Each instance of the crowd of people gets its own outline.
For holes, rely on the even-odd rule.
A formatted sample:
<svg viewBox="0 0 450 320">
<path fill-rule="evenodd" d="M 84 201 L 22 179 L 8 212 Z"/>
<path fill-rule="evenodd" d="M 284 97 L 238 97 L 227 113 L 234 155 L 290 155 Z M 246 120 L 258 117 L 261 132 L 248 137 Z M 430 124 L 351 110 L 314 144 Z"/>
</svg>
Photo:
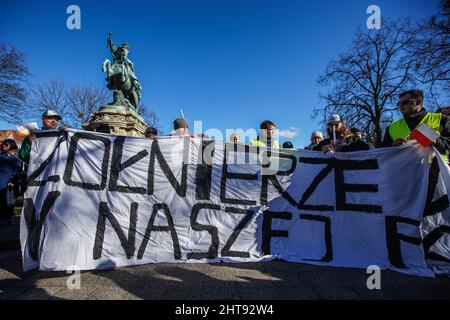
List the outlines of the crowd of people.
<svg viewBox="0 0 450 320">
<path fill-rule="evenodd" d="M 422 91 L 414 89 L 400 93 L 397 105 L 403 117 L 392 122 L 386 129 L 382 143 L 375 146 L 365 140 L 360 129 L 354 127 L 348 128 L 342 118 L 336 114 L 330 115 L 326 127 L 326 138 L 321 131 L 314 131 L 311 135 L 311 143 L 303 149 L 327 153 L 359 151 L 382 147 L 396 147 L 408 142 L 411 138 L 410 134 L 421 124 L 427 124 L 439 137 L 432 143 L 448 163 L 448 154 L 450 150 L 450 107 L 440 108 L 434 113 L 427 111 L 423 106 L 424 96 Z M 26 173 L 30 158 L 31 145 L 37 135 L 32 131 L 23 141 L 19 150 L 15 141 L 11 139 L 4 139 L 0 145 L 0 225 L 9 225 L 13 214 L 14 198 L 24 194 L 26 187 Z M 275 138 L 276 128 L 275 123 L 269 120 L 265 120 L 260 124 L 259 133 L 256 139 L 250 140 L 250 145 L 260 147 L 280 148 L 280 144 Z M 173 121 L 173 131 L 168 135 L 173 136 L 189 136 L 193 138 L 210 139 L 206 134 L 193 134 L 189 132 L 188 122 L 183 118 L 179 118 Z M 42 114 L 42 130 L 65 130 L 65 125 L 57 127 L 62 118 L 55 110 L 48 110 Z M 145 137 L 154 140 L 158 140 L 158 129 L 149 126 L 145 132 Z M 437 180 L 437 162 L 432 161 L 430 171 L 430 181 Z M 238 133 L 234 133 L 228 138 L 231 143 L 241 143 L 241 138 Z M 286 140 L 281 147 L 288 150 L 294 148 L 292 142 Z"/>
</svg>

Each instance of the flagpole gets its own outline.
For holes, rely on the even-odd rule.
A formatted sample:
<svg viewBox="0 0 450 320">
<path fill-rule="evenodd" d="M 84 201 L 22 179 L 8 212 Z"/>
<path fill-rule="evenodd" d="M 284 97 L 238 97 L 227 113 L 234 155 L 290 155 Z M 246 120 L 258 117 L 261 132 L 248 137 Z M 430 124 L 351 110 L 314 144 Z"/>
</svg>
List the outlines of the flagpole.
<svg viewBox="0 0 450 320">
<path fill-rule="evenodd" d="M 337 126 L 333 125 L 333 144 L 335 147 L 336 143 L 336 131 L 335 127 Z"/>
</svg>

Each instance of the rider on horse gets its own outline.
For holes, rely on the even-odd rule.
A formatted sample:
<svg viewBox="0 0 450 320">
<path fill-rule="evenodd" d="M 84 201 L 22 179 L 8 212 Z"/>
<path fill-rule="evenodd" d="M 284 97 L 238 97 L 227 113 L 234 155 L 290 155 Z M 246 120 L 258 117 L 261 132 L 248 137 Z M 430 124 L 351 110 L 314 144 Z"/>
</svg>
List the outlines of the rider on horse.
<svg viewBox="0 0 450 320">
<path fill-rule="evenodd" d="M 111 36 L 111 32 L 107 40 L 111 53 L 113 57 L 113 65 L 123 65 L 124 67 L 122 69 L 124 74 L 123 75 L 125 79 L 129 77 L 131 81 L 132 85 L 135 90 L 137 94 L 138 100 L 140 100 L 141 96 L 141 86 L 137 77 L 135 73 L 134 66 L 131 60 L 128 59 L 129 47 L 126 43 L 121 44 L 119 48 L 116 47 L 113 42 Z M 107 87 L 111 90 L 117 90 L 112 80 L 112 78 L 108 78 L 108 83 Z M 134 105 L 135 108 L 137 108 L 137 105 Z M 139 101 L 136 101 L 137 104 Z"/>
</svg>

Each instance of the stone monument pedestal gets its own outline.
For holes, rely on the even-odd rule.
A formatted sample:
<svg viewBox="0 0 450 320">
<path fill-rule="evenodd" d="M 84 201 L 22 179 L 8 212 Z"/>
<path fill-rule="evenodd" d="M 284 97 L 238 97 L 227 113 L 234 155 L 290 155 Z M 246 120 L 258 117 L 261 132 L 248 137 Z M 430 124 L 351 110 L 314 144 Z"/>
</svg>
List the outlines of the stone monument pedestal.
<svg viewBox="0 0 450 320">
<path fill-rule="evenodd" d="M 142 117 L 133 110 L 122 106 L 112 105 L 106 105 L 93 114 L 92 118 L 89 123 L 83 125 L 84 130 L 94 131 L 126 136 L 140 137 L 144 137 L 144 135 L 147 125 Z"/>
</svg>

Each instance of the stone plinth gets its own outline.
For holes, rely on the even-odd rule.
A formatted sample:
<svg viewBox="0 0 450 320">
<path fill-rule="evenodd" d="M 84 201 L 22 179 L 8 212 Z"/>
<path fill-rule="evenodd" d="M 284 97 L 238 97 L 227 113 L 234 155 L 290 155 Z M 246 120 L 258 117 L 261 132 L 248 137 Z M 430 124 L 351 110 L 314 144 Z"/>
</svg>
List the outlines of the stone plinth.
<svg viewBox="0 0 450 320">
<path fill-rule="evenodd" d="M 107 105 L 98 110 L 92 117 L 91 122 L 82 126 L 85 130 L 101 132 L 119 135 L 138 137 L 143 137 L 146 129 L 147 125 L 141 116 L 140 116 L 133 110 L 121 106 Z"/>
</svg>

